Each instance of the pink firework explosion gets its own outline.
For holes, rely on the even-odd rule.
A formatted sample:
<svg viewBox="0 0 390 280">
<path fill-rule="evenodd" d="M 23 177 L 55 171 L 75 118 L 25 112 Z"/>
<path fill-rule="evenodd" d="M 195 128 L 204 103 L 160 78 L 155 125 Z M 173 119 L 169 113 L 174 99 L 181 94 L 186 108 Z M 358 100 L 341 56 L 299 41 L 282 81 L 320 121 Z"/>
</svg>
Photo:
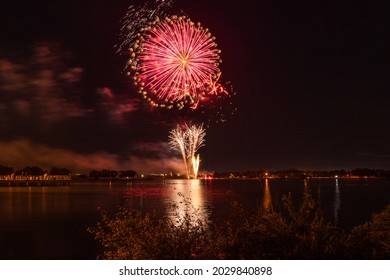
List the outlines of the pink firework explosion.
<svg viewBox="0 0 390 280">
<path fill-rule="evenodd" d="M 154 106 L 165 107 L 169 109 L 175 106 L 181 110 L 187 104 L 194 110 L 205 95 L 215 95 L 221 93 L 228 94 L 218 82 L 221 74 L 219 68 L 220 58 L 215 39 L 208 30 L 201 27 L 200 23 L 196 24 L 184 17 L 174 17 L 157 20 L 145 28 L 132 48 L 132 57 L 129 62 L 135 70 L 135 81 L 144 97 Z"/>
</svg>

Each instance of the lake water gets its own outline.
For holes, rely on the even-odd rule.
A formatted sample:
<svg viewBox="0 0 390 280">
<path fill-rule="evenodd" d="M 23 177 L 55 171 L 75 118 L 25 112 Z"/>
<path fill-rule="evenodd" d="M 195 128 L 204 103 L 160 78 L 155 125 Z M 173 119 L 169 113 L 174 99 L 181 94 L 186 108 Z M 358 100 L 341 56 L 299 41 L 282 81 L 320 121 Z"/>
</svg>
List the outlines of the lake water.
<svg viewBox="0 0 390 280">
<path fill-rule="evenodd" d="M 326 220 L 348 229 L 366 221 L 372 213 L 382 210 L 390 201 L 390 181 L 380 180 L 283 180 L 272 179 L 268 180 L 174 180 L 119 183 L 102 182 L 76 183 L 70 186 L 36 187 L 0 187 L 0 259 L 96 259 L 101 249 L 86 230 L 88 226 L 94 225 L 100 218 L 101 211 L 115 212 L 121 206 L 131 207 L 147 212 L 155 209 L 172 217 L 172 208 L 168 206 L 173 203 L 179 205 L 179 214 L 185 211 L 182 198 L 190 199 L 193 206 L 198 209 L 202 219 L 210 222 L 227 217 L 233 201 L 238 201 L 250 210 L 261 207 L 281 209 L 281 196 L 291 193 L 295 202 L 299 203 L 305 188 L 310 187 L 314 196 L 319 197 Z"/>
</svg>

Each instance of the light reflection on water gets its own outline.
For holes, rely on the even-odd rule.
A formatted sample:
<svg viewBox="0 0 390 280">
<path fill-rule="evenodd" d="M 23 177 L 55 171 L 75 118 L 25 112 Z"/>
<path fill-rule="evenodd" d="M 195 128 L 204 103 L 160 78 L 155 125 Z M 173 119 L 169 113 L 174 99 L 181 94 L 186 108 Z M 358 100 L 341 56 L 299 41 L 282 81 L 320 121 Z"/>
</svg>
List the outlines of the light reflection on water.
<svg viewBox="0 0 390 280">
<path fill-rule="evenodd" d="M 264 192 L 263 201 L 262 205 L 264 210 L 271 210 L 272 208 L 272 202 L 271 193 L 269 185 L 269 183 L 268 179 L 265 179 L 265 185 Z"/>
<path fill-rule="evenodd" d="M 0 188 L 0 199 L 1 203 L 0 208 L 0 220 L 8 220 L 15 221 L 19 219 L 24 219 L 33 218 L 37 216 L 44 218 L 50 216 L 51 213 L 62 212 L 69 212 L 69 208 L 71 205 L 69 198 L 69 186 L 65 187 L 33 187 L 8 187 Z"/>
<path fill-rule="evenodd" d="M 144 212 L 149 212 L 155 209 L 174 219 L 173 212 L 169 205 L 177 204 L 177 212 L 181 217 L 190 211 L 182 202 L 184 198 L 189 199 L 193 208 L 198 210 L 199 217 L 202 222 L 209 223 L 221 218 L 228 218 L 231 201 L 238 201 L 246 207 L 255 210 L 261 207 L 265 209 L 278 209 L 275 205 L 283 195 L 291 193 L 295 203 L 299 205 L 304 189 L 310 187 L 314 196 L 319 197 L 326 220 L 348 229 L 364 222 L 370 217 L 371 213 L 381 211 L 390 201 L 390 182 L 375 180 L 368 181 L 336 179 L 326 180 L 282 180 L 269 179 L 265 180 L 174 180 L 119 183 L 111 182 L 93 182 L 68 186 L 42 187 L 0 187 L 0 259 L 94 259 L 100 251 L 91 235 L 86 232 L 86 227 L 95 224 L 100 218 L 101 211 L 116 212 L 121 205 L 138 209 Z"/>
<path fill-rule="evenodd" d="M 345 223 L 345 217 L 352 214 L 356 217 L 356 210 L 364 210 L 369 213 L 383 209 L 386 204 L 390 203 L 390 183 L 386 181 L 349 181 L 337 179 L 331 180 L 280 180 L 266 179 L 262 181 L 254 180 L 237 181 L 223 180 L 174 180 L 143 182 L 130 182 L 122 184 L 108 182 L 99 184 L 47 187 L 0 187 L 0 221 L 10 221 L 15 222 L 19 220 L 37 219 L 45 220 L 60 216 L 65 216 L 75 213 L 97 213 L 101 210 L 114 211 L 121 206 L 126 206 L 148 211 L 155 209 L 165 212 L 169 215 L 173 213 L 168 205 L 177 204 L 180 215 L 185 214 L 185 204 L 182 199 L 191 201 L 191 208 L 197 209 L 203 221 L 210 221 L 215 214 L 226 213 L 231 202 L 236 200 L 256 210 L 259 202 L 263 209 L 272 209 L 283 194 L 292 193 L 293 199 L 298 200 L 302 195 L 304 189 L 310 187 L 314 196 L 319 197 L 324 211 L 328 219 L 341 224 Z M 344 196 L 348 197 L 346 201 L 341 202 Z"/>
<path fill-rule="evenodd" d="M 126 198 L 125 207 L 134 208 L 145 211 L 159 210 L 164 213 L 171 219 L 174 224 L 177 224 L 186 217 L 192 217 L 194 223 L 200 222 L 206 225 L 209 221 L 211 212 L 207 197 L 206 196 L 207 188 L 203 183 L 203 181 L 194 179 L 195 180 L 169 180 L 143 184 L 131 184 L 124 192 L 123 197 Z"/>
<path fill-rule="evenodd" d="M 338 224 L 339 222 L 339 213 L 341 205 L 341 200 L 339 184 L 337 177 L 335 180 L 335 187 L 334 204 L 334 218 L 335 224 Z"/>
<path fill-rule="evenodd" d="M 191 218 L 193 225 L 198 225 L 200 221 L 200 223 L 206 226 L 209 221 L 210 209 L 206 202 L 204 186 L 201 180 L 197 179 L 192 180 L 188 180 L 183 182 L 183 180 L 174 180 L 170 181 L 169 186 L 171 183 L 173 187 L 169 187 L 169 195 L 166 200 L 167 204 L 166 210 L 168 215 L 174 224 L 180 224 L 180 221 L 182 221 L 187 217 Z"/>
</svg>

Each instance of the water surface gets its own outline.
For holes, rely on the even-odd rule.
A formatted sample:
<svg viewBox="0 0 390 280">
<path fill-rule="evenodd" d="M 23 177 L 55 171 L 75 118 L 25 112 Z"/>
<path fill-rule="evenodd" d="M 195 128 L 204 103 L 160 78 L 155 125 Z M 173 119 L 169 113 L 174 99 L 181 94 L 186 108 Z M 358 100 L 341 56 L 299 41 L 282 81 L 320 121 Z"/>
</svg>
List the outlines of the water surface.
<svg viewBox="0 0 390 280">
<path fill-rule="evenodd" d="M 268 208 L 281 209 L 281 196 L 291 193 L 296 204 L 298 204 L 305 188 L 310 188 L 314 196 L 319 199 L 326 219 L 344 228 L 349 229 L 366 221 L 372 213 L 382 210 L 390 201 L 390 181 L 374 180 L 271 180 L 182 180 L 148 181 L 123 183 L 105 182 L 80 183 L 69 186 L 38 187 L 0 187 L 0 259 L 94 259 L 102 251 L 98 244 L 93 240 L 93 236 L 86 231 L 87 227 L 93 225 L 99 220 L 101 211 L 113 212 L 122 206 L 135 208 L 145 212 L 156 210 L 172 218 L 172 204 L 177 205 L 177 212 L 182 215 L 186 210 L 184 200 L 190 200 L 193 207 L 199 210 L 200 217 L 207 222 L 228 218 L 232 201 L 238 201 L 247 209 Z"/>
</svg>

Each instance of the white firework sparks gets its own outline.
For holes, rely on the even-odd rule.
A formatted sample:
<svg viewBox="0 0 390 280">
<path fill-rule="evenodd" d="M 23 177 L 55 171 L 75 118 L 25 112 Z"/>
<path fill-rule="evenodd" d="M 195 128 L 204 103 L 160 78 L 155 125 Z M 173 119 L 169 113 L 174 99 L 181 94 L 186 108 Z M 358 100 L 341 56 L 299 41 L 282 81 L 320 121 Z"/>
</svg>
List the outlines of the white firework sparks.
<svg viewBox="0 0 390 280">
<path fill-rule="evenodd" d="M 172 149 L 175 149 L 181 152 L 185 167 L 186 175 L 188 179 L 189 177 L 189 171 L 188 171 L 186 154 L 187 146 L 186 135 L 185 131 L 181 129 L 179 125 L 178 124 L 176 128 L 171 130 L 170 132 L 169 139 L 169 145 L 170 143 Z"/>
<path fill-rule="evenodd" d="M 127 53 L 127 49 L 132 45 L 141 29 L 145 28 L 151 20 L 152 21 L 156 17 L 163 18 L 169 14 L 165 13 L 171 8 L 173 4 L 173 0 L 152 0 L 145 2 L 142 6 L 138 5 L 129 5 L 128 10 L 123 22 L 123 25 L 120 31 L 120 35 L 121 43 L 117 45 L 117 49 L 119 53 Z"/>
<path fill-rule="evenodd" d="M 202 124 L 198 125 L 191 125 L 185 124 L 182 129 L 178 124 L 176 128 L 171 130 L 169 136 L 171 148 L 180 151 L 182 156 L 186 172 L 187 178 L 194 177 L 192 178 L 196 179 L 199 171 L 200 158 L 199 154 L 196 154 L 200 147 L 204 146 L 205 138 L 206 134 Z"/>
</svg>

